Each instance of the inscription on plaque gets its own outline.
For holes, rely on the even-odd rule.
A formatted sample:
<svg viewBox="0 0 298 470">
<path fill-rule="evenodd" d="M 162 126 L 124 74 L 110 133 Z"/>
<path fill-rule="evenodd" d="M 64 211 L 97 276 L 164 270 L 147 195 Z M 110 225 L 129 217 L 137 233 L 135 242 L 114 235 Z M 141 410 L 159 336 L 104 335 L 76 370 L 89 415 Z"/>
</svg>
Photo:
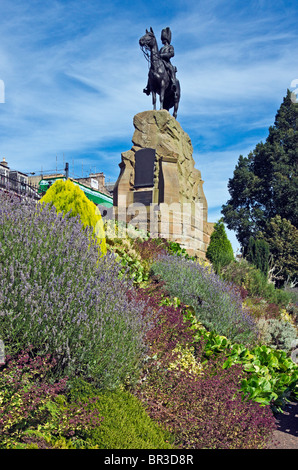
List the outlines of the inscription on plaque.
<svg viewBox="0 0 298 470">
<path fill-rule="evenodd" d="M 155 149 L 149 148 L 139 149 L 135 154 L 135 176 L 134 185 L 136 188 L 145 187 L 149 187 L 154 186 L 154 173 L 155 153 Z"/>
<path fill-rule="evenodd" d="M 140 203 L 146 205 L 144 206 L 149 206 L 152 202 L 152 196 L 153 192 L 150 190 L 148 191 L 140 191 L 134 192 L 134 203 Z"/>
</svg>

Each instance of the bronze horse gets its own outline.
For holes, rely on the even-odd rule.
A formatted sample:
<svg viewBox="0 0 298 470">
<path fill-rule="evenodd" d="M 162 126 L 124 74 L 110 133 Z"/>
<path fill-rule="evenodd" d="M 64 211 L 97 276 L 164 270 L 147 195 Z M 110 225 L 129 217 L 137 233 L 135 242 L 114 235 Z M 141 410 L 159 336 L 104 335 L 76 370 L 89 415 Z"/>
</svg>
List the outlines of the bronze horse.
<svg viewBox="0 0 298 470">
<path fill-rule="evenodd" d="M 160 95 L 160 109 L 165 109 L 169 111 L 170 108 L 174 107 L 173 117 L 177 118 L 177 114 L 180 98 L 180 82 L 175 77 L 175 85 L 173 85 L 163 60 L 161 59 L 155 35 L 151 27 L 149 32 L 146 28 L 146 34 L 140 38 L 139 43 L 146 58 L 150 64 L 150 67 L 148 75 L 148 81 L 147 88 L 143 90 L 146 94 L 152 94 L 153 109 L 156 110 L 156 94 Z"/>
</svg>

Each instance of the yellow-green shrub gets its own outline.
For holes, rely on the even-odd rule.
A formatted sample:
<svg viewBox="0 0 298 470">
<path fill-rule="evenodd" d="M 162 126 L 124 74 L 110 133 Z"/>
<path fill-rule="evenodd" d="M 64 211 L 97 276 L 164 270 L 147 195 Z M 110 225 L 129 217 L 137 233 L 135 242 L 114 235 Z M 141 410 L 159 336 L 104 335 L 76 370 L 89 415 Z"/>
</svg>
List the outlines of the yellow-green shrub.
<svg viewBox="0 0 298 470">
<path fill-rule="evenodd" d="M 55 207 L 58 213 L 61 212 L 65 215 L 67 214 L 72 217 L 79 216 L 84 227 L 92 227 L 101 249 L 102 254 L 106 254 L 107 250 L 104 227 L 100 212 L 96 205 L 91 201 L 87 197 L 81 189 L 70 180 L 62 181 L 64 180 L 57 180 L 47 191 L 46 193 L 39 202 L 43 205 L 48 204 Z"/>
</svg>

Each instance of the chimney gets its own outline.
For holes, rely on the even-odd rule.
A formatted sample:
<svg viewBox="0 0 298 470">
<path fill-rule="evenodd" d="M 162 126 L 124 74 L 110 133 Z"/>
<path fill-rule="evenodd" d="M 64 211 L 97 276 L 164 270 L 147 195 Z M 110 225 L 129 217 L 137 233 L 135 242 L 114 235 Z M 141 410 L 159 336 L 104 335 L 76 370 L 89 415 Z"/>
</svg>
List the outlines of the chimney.
<svg viewBox="0 0 298 470">
<path fill-rule="evenodd" d="M 3 159 L 1 163 L 0 164 L 6 168 L 8 169 L 9 168 L 7 163 L 5 159 L 5 157 L 3 157 Z"/>
<path fill-rule="evenodd" d="M 103 188 L 105 184 L 105 177 L 103 172 L 99 173 L 89 174 L 89 180 L 92 186 L 91 180 L 96 180 L 98 183 L 98 189 Z"/>
</svg>

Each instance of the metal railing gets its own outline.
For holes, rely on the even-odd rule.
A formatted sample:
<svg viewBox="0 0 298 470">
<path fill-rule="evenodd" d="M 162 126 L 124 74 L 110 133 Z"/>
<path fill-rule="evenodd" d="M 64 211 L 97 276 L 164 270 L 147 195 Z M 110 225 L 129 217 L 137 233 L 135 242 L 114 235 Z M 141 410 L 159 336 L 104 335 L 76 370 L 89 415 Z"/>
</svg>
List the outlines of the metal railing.
<svg viewBox="0 0 298 470">
<path fill-rule="evenodd" d="M 0 173 L 0 189 L 8 192 L 12 192 L 22 197 L 29 197 L 35 199 L 40 199 L 41 195 L 38 192 L 38 186 L 32 185 L 22 180 L 15 177 L 11 177 Z"/>
</svg>

